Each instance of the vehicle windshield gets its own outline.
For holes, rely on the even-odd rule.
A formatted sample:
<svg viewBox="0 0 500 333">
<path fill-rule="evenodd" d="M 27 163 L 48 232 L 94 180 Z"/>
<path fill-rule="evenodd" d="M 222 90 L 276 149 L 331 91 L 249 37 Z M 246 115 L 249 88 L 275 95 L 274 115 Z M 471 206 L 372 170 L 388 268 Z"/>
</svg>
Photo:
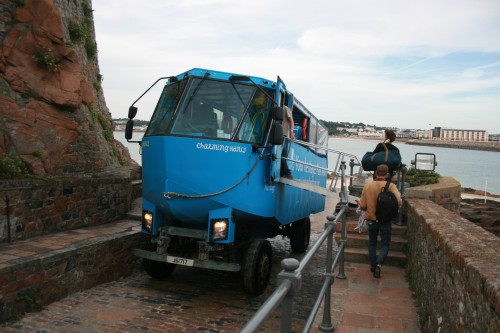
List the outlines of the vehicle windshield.
<svg viewBox="0 0 500 333">
<path fill-rule="evenodd" d="M 179 108 L 170 135 L 192 136 L 216 139 L 243 141 L 255 143 L 261 143 L 264 138 L 268 115 L 273 102 L 261 91 L 253 85 L 206 79 L 198 78 L 191 80 L 182 103 Z M 272 97 L 273 91 L 268 92 Z"/>
<path fill-rule="evenodd" d="M 187 79 L 167 86 L 163 90 L 152 117 L 147 130 L 145 136 L 163 135 L 167 134 L 168 127 L 172 119 L 175 110 L 180 100 L 183 91 L 186 85 Z"/>
</svg>

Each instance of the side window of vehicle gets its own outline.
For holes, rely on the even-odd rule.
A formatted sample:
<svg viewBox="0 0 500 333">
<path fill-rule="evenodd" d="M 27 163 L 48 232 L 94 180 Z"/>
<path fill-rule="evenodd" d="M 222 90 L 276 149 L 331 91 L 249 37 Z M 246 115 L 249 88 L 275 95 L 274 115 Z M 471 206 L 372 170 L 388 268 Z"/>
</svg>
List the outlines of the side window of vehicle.
<svg viewBox="0 0 500 333">
<path fill-rule="evenodd" d="M 238 136 L 239 140 L 255 143 L 260 143 L 263 141 L 266 130 L 267 119 L 272 102 L 261 90 L 257 90 L 249 106 L 241 127 Z"/>
</svg>

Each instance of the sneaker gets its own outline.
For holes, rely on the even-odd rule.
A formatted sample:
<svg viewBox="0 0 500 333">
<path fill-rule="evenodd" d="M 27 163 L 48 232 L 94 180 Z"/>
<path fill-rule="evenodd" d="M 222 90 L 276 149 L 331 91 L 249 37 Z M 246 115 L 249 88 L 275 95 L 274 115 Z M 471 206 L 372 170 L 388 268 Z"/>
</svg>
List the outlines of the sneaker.
<svg viewBox="0 0 500 333">
<path fill-rule="evenodd" d="M 373 272 L 373 276 L 376 278 L 380 278 L 381 272 L 381 266 L 380 264 L 376 266 Z"/>
<path fill-rule="evenodd" d="M 370 266 L 370 270 L 373 274 L 374 273 L 375 269 L 376 266 Z"/>
</svg>

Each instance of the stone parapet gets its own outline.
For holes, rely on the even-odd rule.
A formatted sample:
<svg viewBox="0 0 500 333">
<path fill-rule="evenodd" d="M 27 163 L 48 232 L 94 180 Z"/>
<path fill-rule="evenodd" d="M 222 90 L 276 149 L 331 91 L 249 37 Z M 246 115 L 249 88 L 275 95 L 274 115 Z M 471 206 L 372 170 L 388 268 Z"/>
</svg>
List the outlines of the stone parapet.
<svg viewBox="0 0 500 333">
<path fill-rule="evenodd" d="M 409 199 L 415 198 L 416 199 L 424 199 L 429 200 L 459 215 L 460 215 L 461 191 L 461 183 L 451 177 L 440 177 L 438 183 L 434 184 L 412 187 L 405 189 L 406 198 Z"/>
<path fill-rule="evenodd" d="M 422 199 L 407 199 L 408 231 L 408 277 L 410 285 L 415 294 L 422 330 L 427 332 L 500 332 L 500 242 L 498 237 L 439 205 Z"/>
</svg>

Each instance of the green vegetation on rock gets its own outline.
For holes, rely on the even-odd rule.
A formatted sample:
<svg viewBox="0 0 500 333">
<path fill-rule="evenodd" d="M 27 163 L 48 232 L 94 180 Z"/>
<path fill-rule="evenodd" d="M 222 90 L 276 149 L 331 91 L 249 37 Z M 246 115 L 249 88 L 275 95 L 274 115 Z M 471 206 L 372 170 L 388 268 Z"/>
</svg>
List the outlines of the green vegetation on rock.
<svg viewBox="0 0 500 333">
<path fill-rule="evenodd" d="M 5 158 L 0 159 L 0 179 L 6 179 L 23 178 L 23 177 L 31 174 L 31 173 L 24 162 L 18 158 L 11 158 L 8 156 L 3 157 Z"/>
<path fill-rule="evenodd" d="M 407 170 L 406 179 L 409 183 L 411 187 L 423 185 L 435 184 L 439 182 L 440 175 L 437 173 L 433 171 L 426 171 L 418 170 L 414 168 L 411 168 Z"/>
<path fill-rule="evenodd" d="M 79 43 L 83 42 L 85 49 L 87 55 L 89 59 L 95 59 L 97 52 L 97 45 L 93 37 L 93 20 L 92 9 L 86 2 L 82 2 L 82 7 L 84 15 L 84 18 L 82 22 L 70 21 L 68 25 L 68 31 L 70 36 L 71 42 L 75 43 Z"/>
<path fill-rule="evenodd" d="M 57 61 L 51 49 L 50 48 L 48 49 L 44 47 L 39 45 L 36 50 L 34 55 L 33 56 L 33 60 L 34 58 L 35 62 L 39 68 L 46 69 L 54 73 L 59 72 L 60 68 L 60 66 Z"/>
</svg>

